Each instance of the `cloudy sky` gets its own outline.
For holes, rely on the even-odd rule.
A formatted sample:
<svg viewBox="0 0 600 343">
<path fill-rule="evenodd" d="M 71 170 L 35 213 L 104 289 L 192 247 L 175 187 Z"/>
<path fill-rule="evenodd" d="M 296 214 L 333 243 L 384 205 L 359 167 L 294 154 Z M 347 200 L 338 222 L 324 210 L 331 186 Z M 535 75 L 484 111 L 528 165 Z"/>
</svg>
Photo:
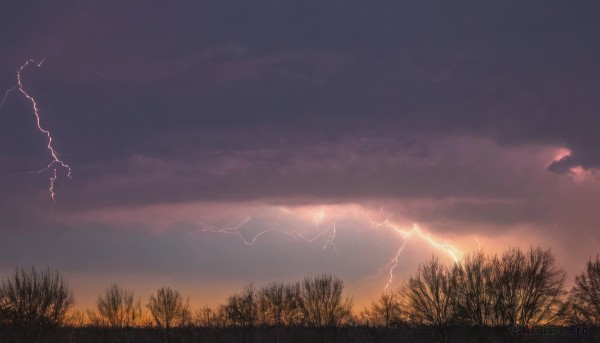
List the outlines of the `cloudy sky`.
<svg viewBox="0 0 600 343">
<path fill-rule="evenodd" d="M 72 167 L 72 180 L 58 163 L 39 173 L 52 160 L 46 136 L 37 128 L 32 105 L 17 89 L 9 93 L 0 111 L 0 271 L 3 275 L 18 265 L 50 266 L 61 270 L 73 285 L 80 306 L 87 306 L 112 281 L 145 295 L 154 288 L 168 284 L 191 296 L 194 305 L 215 304 L 245 284 L 294 279 L 323 271 L 342 277 L 359 305 L 369 300 L 388 284 L 394 288 L 424 260 L 435 253 L 449 260 L 479 249 L 495 253 L 511 246 L 552 248 L 571 278 L 589 257 L 599 252 L 600 154 L 600 44 L 600 6 L 594 2 L 534 1 L 499 1 L 450 3 L 329 1 L 135 1 L 13 1 L 5 4 L 0 17 L 0 89 L 10 90 L 17 82 L 17 71 L 28 59 L 34 59 L 21 73 L 23 89 L 37 101 L 42 127 L 50 131 L 58 158 Z M 48 190 L 55 167 L 57 172 L 54 204 Z"/>
</svg>

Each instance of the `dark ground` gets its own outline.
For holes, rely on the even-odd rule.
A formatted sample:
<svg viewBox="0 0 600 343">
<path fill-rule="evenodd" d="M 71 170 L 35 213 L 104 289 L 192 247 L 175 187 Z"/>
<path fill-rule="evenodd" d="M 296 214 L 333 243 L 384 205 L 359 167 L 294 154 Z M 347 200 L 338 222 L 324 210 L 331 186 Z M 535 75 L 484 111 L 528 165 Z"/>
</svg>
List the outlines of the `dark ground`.
<svg viewBox="0 0 600 343">
<path fill-rule="evenodd" d="M 210 342 L 265 343 L 292 342 L 302 343 L 310 342 L 464 342 L 600 342 L 600 328 L 588 328 L 588 335 L 563 335 L 559 336 L 513 335 L 509 328 L 453 328 L 441 331 L 425 327 L 377 328 L 356 326 L 354 327 L 332 328 L 321 330 L 303 327 L 220 328 L 193 328 L 173 329 L 168 332 L 150 328 L 139 328 L 118 330 L 101 328 L 61 328 L 49 330 L 0 328 L 0 342 L 12 343 L 31 342 L 133 342 Z"/>
</svg>

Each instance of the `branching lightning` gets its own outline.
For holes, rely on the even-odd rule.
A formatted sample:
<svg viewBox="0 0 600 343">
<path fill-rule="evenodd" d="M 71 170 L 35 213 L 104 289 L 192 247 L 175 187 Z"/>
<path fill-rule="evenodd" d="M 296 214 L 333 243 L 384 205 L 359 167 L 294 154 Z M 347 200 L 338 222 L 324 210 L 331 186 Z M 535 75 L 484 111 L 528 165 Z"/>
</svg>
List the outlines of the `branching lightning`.
<svg viewBox="0 0 600 343">
<path fill-rule="evenodd" d="M 336 223 L 334 222 L 326 227 L 324 230 L 320 231 L 312 238 L 308 238 L 304 235 L 296 232 L 293 233 L 305 241 L 312 244 L 317 238 L 322 237 L 324 238 L 324 241 L 322 249 L 325 250 L 329 245 L 335 250 L 335 246 L 333 241 L 334 241 L 336 233 Z"/>
<path fill-rule="evenodd" d="M 240 231 L 241 227 L 252 220 L 252 217 L 250 216 L 237 225 L 231 228 L 222 229 L 214 227 L 198 230 L 204 232 L 220 233 L 238 236 L 242 240 L 244 244 L 249 246 L 253 245 L 260 236 L 269 232 L 275 231 L 275 229 L 268 230 L 264 230 L 255 235 L 251 239 L 247 240 Z"/>
<path fill-rule="evenodd" d="M 382 227 L 393 230 L 401 235 L 403 242 L 393 257 L 383 269 L 389 269 L 389 278 L 387 284 L 386 282 L 385 290 L 387 290 L 393 281 L 393 273 L 398 264 L 399 258 L 400 255 L 406 246 L 407 241 L 412 237 L 415 236 L 422 239 L 432 247 L 441 251 L 448 255 L 454 262 L 458 262 L 461 258 L 462 254 L 458 249 L 446 242 L 441 243 L 432 238 L 430 234 L 425 234 L 415 223 L 411 230 L 404 230 L 393 224 L 387 219 L 382 222 L 377 222 L 370 219 L 369 220 L 373 226 L 378 228 Z"/>
<path fill-rule="evenodd" d="M 301 240 L 311 244 L 320 237 L 324 237 L 323 250 L 330 246 L 335 250 L 334 240 L 336 233 L 335 222 L 329 225 L 311 238 L 307 237 L 301 233 L 296 231 L 291 231 L 280 229 L 277 222 L 273 229 L 262 230 L 247 239 L 241 231 L 244 225 L 250 222 L 253 219 L 251 215 L 235 226 L 228 228 L 224 228 L 210 227 L 196 230 L 200 232 L 219 233 L 237 236 L 246 246 L 252 246 L 257 240 L 260 237 L 267 233 L 273 232 L 282 234 L 294 241 Z M 325 213 L 321 212 L 321 216 L 317 221 L 316 227 L 319 228 L 320 221 L 323 219 Z"/>
<path fill-rule="evenodd" d="M 16 78 L 16 85 L 6 91 L 4 96 L 0 104 L 0 110 L 1 110 L 9 94 L 13 91 L 17 90 L 30 102 L 34 113 L 38 130 L 47 137 L 47 148 L 51 157 L 51 162 L 44 168 L 35 172 L 38 174 L 48 170 L 52 170 L 52 173 L 50 177 L 49 191 L 53 204 L 55 200 L 56 195 L 55 190 L 55 183 L 58 177 L 57 169 L 61 168 L 65 170 L 68 178 L 72 178 L 72 170 L 70 166 L 62 160 L 60 159 L 59 154 L 53 147 L 53 137 L 50 131 L 44 128 L 41 123 L 40 110 L 36 101 L 33 96 L 26 91 L 23 85 L 22 78 L 22 72 L 30 63 L 37 67 L 41 67 L 44 61 L 43 59 L 38 63 L 31 59 L 17 69 Z"/>
<path fill-rule="evenodd" d="M 219 233 L 237 236 L 246 246 L 251 246 L 263 235 L 274 232 L 284 235 L 295 242 L 300 240 L 310 244 L 317 242 L 321 242 L 323 251 L 329 247 L 337 251 L 334 243 L 337 233 L 336 222 L 332 221 L 327 225 L 323 224 L 326 216 L 325 209 L 321 208 L 313 215 L 311 215 L 314 220 L 314 229 L 308 229 L 304 232 L 281 229 L 277 224 L 275 228 L 260 231 L 249 238 L 242 233 L 244 226 L 248 224 L 253 220 L 252 216 L 248 217 L 235 226 L 225 229 L 213 227 L 197 230 L 203 232 Z M 462 252 L 452 245 L 446 242 L 442 242 L 432 237 L 432 235 L 424 232 L 415 224 L 409 229 L 404 229 L 392 223 L 389 219 L 379 222 L 373 220 L 367 215 L 368 221 L 372 228 L 381 229 L 385 229 L 398 234 L 402 241 L 400 245 L 391 258 L 380 270 L 381 273 L 385 269 L 389 275 L 384 288 L 386 291 L 392 283 L 394 276 L 394 272 L 399 262 L 400 256 L 406 247 L 409 240 L 413 238 L 419 238 L 433 248 L 438 250 L 450 257 L 454 262 L 458 262 L 462 256 Z M 289 215 L 298 216 L 294 212 L 284 208 L 280 210 Z M 305 232 L 310 230 L 312 233 Z"/>
</svg>

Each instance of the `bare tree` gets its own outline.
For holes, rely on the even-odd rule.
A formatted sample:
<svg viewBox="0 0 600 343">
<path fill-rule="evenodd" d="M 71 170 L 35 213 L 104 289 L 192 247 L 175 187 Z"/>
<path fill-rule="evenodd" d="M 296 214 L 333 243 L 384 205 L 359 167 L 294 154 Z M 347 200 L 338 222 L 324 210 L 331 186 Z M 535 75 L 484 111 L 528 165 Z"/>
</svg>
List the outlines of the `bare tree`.
<svg viewBox="0 0 600 343">
<path fill-rule="evenodd" d="M 69 310 L 74 304 L 73 292 L 59 272 L 46 267 L 41 272 L 32 267 L 31 269 L 17 268 L 14 273 L 2 281 L 0 288 L 0 322 L 14 327 L 54 327 L 63 324 Z"/>
<path fill-rule="evenodd" d="M 399 297 L 397 292 L 384 292 L 377 301 L 373 301 L 369 309 L 365 309 L 361 315 L 362 319 L 367 325 L 377 327 L 393 327 L 399 325 L 403 320 L 403 316 Z"/>
<path fill-rule="evenodd" d="M 597 255 L 595 261 L 589 260 L 586 265 L 586 269 L 575 278 L 575 285 L 571 291 L 570 299 L 571 309 L 571 316 L 570 320 L 575 323 L 593 326 L 600 326 L 600 256 Z"/>
<path fill-rule="evenodd" d="M 86 324 L 86 314 L 84 311 L 76 310 L 74 311 L 70 311 L 65 319 L 64 325 L 71 328 L 81 328 L 85 326 Z"/>
<path fill-rule="evenodd" d="M 420 265 L 416 276 L 411 276 L 406 284 L 400 289 L 399 293 L 406 304 L 411 320 L 418 324 L 433 325 L 439 327 L 445 327 L 455 322 L 455 307 L 457 299 L 456 286 L 456 278 L 457 268 L 450 269 L 440 263 L 437 257 L 433 256 L 432 259 Z"/>
<path fill-rule="evenodd" d="M 494 315 L 493 309 L 496 301 L 495 282 L 493 275 L 493 266 L 490 259 L 481 251 L 466 257 L 461 263 L 458 269 L 457 282 L 457 294 L 456 311 L 459 321 L 465 324 L 477 326 L 492 326 L 502 324 Z"/>
<path fill-rule="evenodd" d="M 340 326 L 349 322 L 352 318 L 352 310 L 353 302 L 351 298 L 343 297 L 343 290 L 344 286 L 343 281 L 331 275 L 323 274 L 315 277 L 306 277 L 301 284 L 300 293 L 300 306 L 304 323 L 309 326 L 319 328 Z"/>
<path fill-rule="evenodd" d="M 233 295 L 227 299 L 227 302 L 224 308 L 227 320 L 231 325 L 245 327 L 252 327 L 257 321 L 257 307 L 255 303 L 256 293 L 253 286 L 249 284 L 242 293 Z"/>
<path fill-rule="evenodd" d="M 115 283 L 106 289 L 104 293 L 99 296 L 97 300 L 97 312 L 88 311 L 88 315 L 92 324 L 98 326 L 104 326 L 114 328 L 124 328 L 131 327 L 139 323 L 141 316 L 141 311 L 140 300 L 134 301 L 134 292 L 122 288 Z"/>
<path fill-rule="evenodd" d="M 183 326 L 189 323 L 191 319 L 191 314 L 189 310 L 189 299 L 185 300 L 183 298 L 179 292 L 168 287 L 163 287 L 158 290 L 156 295 L 152 294 L 147 305 L 147 306 L 157 326 L 167 330 L 173 327 L 178 327 Z"/>
<path fill-rule="evenodd" d="M 285 325 L 297 325 L 301 323 L 302 316 L 301 307 L 301 297 L 300 299 L 301 286 L 299 282 L 293 282 L 285 285 L 284 290 L 284 296 L 283 303 L 284 309 L 282 312 L 282 320 Z"/>
<path fill-rule="evenodd" d="M 204 327 L 222 327 L 226 325 L 226 319 L 225 310 L 224 306 L 221 306 L 216 309 L 213 309 L 205 305 L 204 307 L 196 311 L 195 316 L 195 322 L 197 326 Z"/>
<path fill-rule="evenodd" d="M 301 315 L 299 303 L 300 283 L 287 284 L 279 283 L 272 283 L 271 285 L 261 288 L 258 293 L 258 298 L 257 302 L 258 310 L 259 323 L 263 325 L 274 326 L 294 325 L 298 323 Z"/>
<path fill-rule="evenodd" d="M 506 325 L 514 324 L 523 325 L 532 325 L 551 322 L 558 318 L 558 314 L 562 312 L 563 303 L 562 298 L 566 292 L 563 288 L 566 277 L 566 273 L 557 266 L 554 254 L 549 250 L 543 250 L 539 248 L 530 248 L 526 254 L 519 248 L 511 248 L 503 254 L 501 259 L 493 258 L 493 279 L 495 303 L 494 308 L 497 324 Z"/>
</svg>

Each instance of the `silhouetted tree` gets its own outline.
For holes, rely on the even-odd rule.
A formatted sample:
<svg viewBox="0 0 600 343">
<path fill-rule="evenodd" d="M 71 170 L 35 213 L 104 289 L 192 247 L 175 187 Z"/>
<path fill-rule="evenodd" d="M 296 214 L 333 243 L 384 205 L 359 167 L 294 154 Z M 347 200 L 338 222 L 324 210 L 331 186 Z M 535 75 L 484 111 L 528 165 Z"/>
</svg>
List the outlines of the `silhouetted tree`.
<svg viewBox="0 0 600 343">
<path fill-rule="evenodd" d="M 566 293 L 563 289 L 566 273 L 557 267 L 555 257 L 551 250 L 543 250 L 539 248 L 530 248 L 526 254 L 519 248 L 512 248 L 506 251 L 500 259 L 494 258 L 492 265 L 495 304 L 493 309 L 497 324 L 506 325 L 514 324 L 523 325 L 532 325 L 551 322 L 557 319 L 557 315 L 562 312 L 563 303 L 560 298 Z"/>
<path fill-rule="evenodd" d="M 75 311 L 70 311 L 65 319 L 64 325 L 73 328 L 81 328 L 85 326 L 86 324 L 86 315 L 84 311 L 81 311 L 77 310 Z"/>
<path fill-rule="evenodd" d="M 387 292 L 382 293 L 380 297 L 377 301 L 373 301 L 370 308 L 364 310 L 361 316 L 366 325 L 377 327 L 393 327 L 399 325 L 403 320 L 402 309 L 398 293 L 386 291 Z"/>
<path fill-rule="evenodd" d="M 343 281 L 331 275 L 324 274 L 314 277 L 307 277 L 302 281 L 300 291 L 300 307 L 304 324 L 317 328 L 341 326 L 352 320 L 352 310 L 353 302 L 351 298 L 343 297 L 343 290 L 344 286 Z"/>
<path fill-rule="evenodd" d="M 74 303 L 74 297 L 71 289 L 58 271 L 48 268 L 38 271 L 32 267 L 31 269 L 17 268 L 14 273 L 3 280 L 0 286 L 0 323 L 16 327 L 55 327 L 64 323 L 68 312 Z"/>
<path fill-rule="evenodd" d="M 579 324 L 594 326 L 600 326 L 600 258 L 597 254 L 595 261 L 589 260 L 586 265 L 586 269 L 580 274 L 575 277 L 575 285 L 571 291 L 569 301 L 571 305 L 571 316 L 570 321 Z"/>
<path fill-rule="evenodd" d="M 167 330 L 173 327 L 178 327 L 186 325 L 191 321 L 191 314 L 189 310 L 189 299 L 185 301 L 179 292 L 168 287 L 163 287 L 158 290 L 155 295 L 151 295 L 147 306 L 157 326 Z"/>
<path fill-rule="evenodd" d="M 299 324 L 301 315 L 299 303 L 300 283 L 292 283 L 288 284 L 280 283 L 272 283 L 271 285 L 264 287 L 259 290 L 257 304 L 259 321 L 260 325 L 278 326 Z"/>
<path fill-rule="evenodd" d="M 141 316 L 141 311 L 140 300 L 135 301 L 134 296 L 134 292 L 122 288 L 115 283 L 106 289 L 104 293 L 99 296 L 97 300 L 97 312 L 93 311 L 88 311 L 88 315 L 92 324 L 98 326 L 104 326 L 112 328 L 124 328 L 131 327 L 139 323 Z"/>
<path fill-rule="evenodd" d="M 243 291 L 243 292 L 229 297 L 224 308 L 226 317 L 229 323 L 234 326 L 249 327 L 253 326 L 257 320 L 257 307 L 255 303 L 256 292 L 253 286 L 249 284 Z"/>
<path fill-rule="evenodd" d="M 462 324 L 477 326 L 492 326 L 501 324 L 501 320 L 495 316 L 493 311 L 496 300 L 496 281 L 493 274 L 493 266 L 490 259 L 481 251 L 464 258 L 457 270 L 456 290 L 457 298 L 455 311 L 458 319 Z"/>
<path fill-rule="evenodd" d="M 204 307 L 196 311 L 195 316 L 195 322 L 197 326 L 204 327 L 224 327 L 227 323 L 224 306 L 221 306 L 216 309 L 213 309 L 205 305 Z"/>
<path fill-rule="evenodd" d="M 455 322 L 455 307 L 457 300 L 457 293 L 456 280 L 457 268 L 450 269 L 440 263 L 437 257 L 433 256 L 432 259 L 420 265 L 418 270 L 417 275 L 410 277 L 408 281 L 400 290 L 400 295 L 406 303 L 409 315 L 413 322 L 420 324 L 431 325 L 439 327 L 447 326 Z"/>
</svg>

